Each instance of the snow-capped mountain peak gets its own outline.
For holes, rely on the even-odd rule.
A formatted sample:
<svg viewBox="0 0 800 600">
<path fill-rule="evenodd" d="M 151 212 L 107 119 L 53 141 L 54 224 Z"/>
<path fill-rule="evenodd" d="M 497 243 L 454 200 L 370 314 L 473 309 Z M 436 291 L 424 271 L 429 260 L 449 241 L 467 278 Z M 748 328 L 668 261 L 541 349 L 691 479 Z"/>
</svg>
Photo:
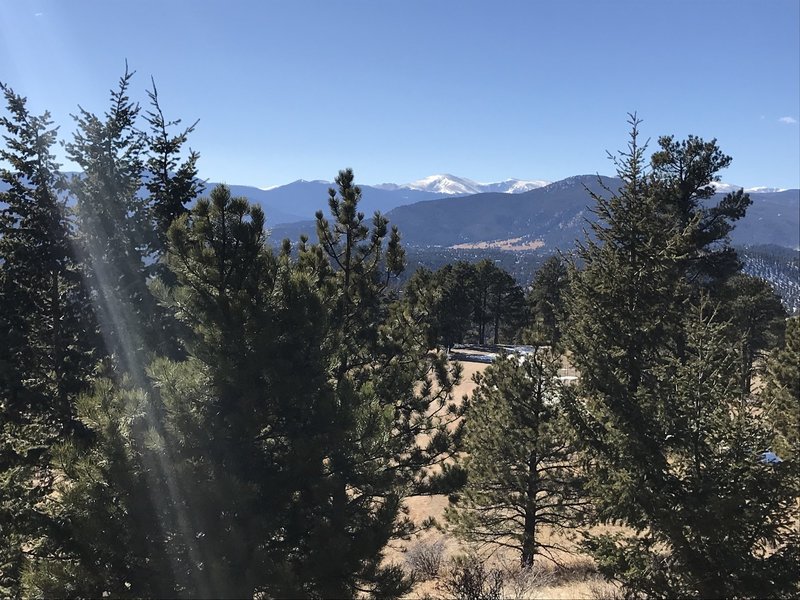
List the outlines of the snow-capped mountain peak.
<svg viewBox="0 0 800 600">
<path fill-rule="evenodd" d="M 746 188 L 744 192 L 753 193 L 775 193 L 779 192 L 788 191 L 784 188 L 782 188 L 763 186 L 755 186 L 757 187 Z"/>
<path fill-rule="evenodd" d="M 539 180 L 530 180 L 508 179 L 500 182 L 486 183 L 481 183 L 467 178 L 455 176 L 451 174 L 437 174 L 404 184 L 397 184 L 387 183 L 374 186 L 386 190 L 407 189 L 423 191 L 446 195 L 467 195 L 490 192 L 501 193 L 523 193 L 547 185 L 549 181 Z"/>
<path fill-rule="evenodd" d="M 738 185 L 722 182 L 712 182 L 710 185 L 715 189 L 716 193 L 723 193 L 725 194 L 737 191 L 743 187 Z"/>
<path fill-rule="evenodd" d="M 711 184 L 717 193 L 730 193 L 743 188 L 740 186 L 723 182 L 712 182 Z M 744 191 L 748 193 L 774 193 L 783 191 L 787 191 L 782 188 L 763 186 L 758 186 L 756 187 L 744 188 Z"/>
<path fill-rule="evenodd" d="M 501 182 L 494 183 L 480 184 L 486 191 L 505 193 L 510 193 L 514 194 L 527 192 L 531 190 L 547 186 L 552 182 L 544 180 L 530 180 L 508 179 Z"/>
<path fill-rule="evenodd" d="M 476 194 L 481 192 L 480 184 L 472 180 L 455 176 L 450 174 L 437 174 L 402 185 L 400 187 L 450 195 Z"/>
</svg>

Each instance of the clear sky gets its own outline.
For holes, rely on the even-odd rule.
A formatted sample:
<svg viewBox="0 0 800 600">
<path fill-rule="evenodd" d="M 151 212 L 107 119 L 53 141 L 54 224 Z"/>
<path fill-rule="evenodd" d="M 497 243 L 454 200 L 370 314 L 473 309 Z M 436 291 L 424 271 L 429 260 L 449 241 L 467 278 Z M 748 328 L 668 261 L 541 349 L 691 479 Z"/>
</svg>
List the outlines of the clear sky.
<svg viewBox="0 0 800 600">
<path fill-rule="evenodd" d="M 644 135 L 654 140 L 660 135 L 716 137 L 722 149 L 735 158 L 722 180 L 744 186 L 800 187 L 800 0 L 521 1 L 415 0 L 236 1 L 232 0 L 0 0 L 0 79 L 28 97 L 34 110 L 49 109 L 66 134 L 77 106 L 101 112 L 126 60 L 137 72 L 133 90 L 143 103 L 151 75 L 155 78 L 166 116 L 200 121 L 190 144 L 201 153 L 201 175 L 214 181 L 264 186 L 300 179 L 332 179 L 340 168 L 353 167 L 360 183 L 405 182 L 443 171 L 485 182 L 515 178 L 555 180 L 575 174 L 612 172 L 605 152 L 623 147 L 627 135 L 626 112 L 638 110 Z"/>
</svg>

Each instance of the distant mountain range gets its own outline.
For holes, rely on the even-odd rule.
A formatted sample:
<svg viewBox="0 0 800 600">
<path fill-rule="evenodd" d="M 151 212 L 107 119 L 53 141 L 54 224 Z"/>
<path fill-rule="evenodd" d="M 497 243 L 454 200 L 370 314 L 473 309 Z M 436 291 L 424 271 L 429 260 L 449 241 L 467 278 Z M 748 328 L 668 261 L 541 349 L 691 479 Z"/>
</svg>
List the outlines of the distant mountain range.
<svg viewBox="0 0 800 600">
<path fill-rule="evenodd" d="M 399 206 L 386 213 L 391 223 L 398 226 L 405 244 L 421 247 L 441 247 L 466 249 L 533 250 L 551 251 L 570 248 L 596 216 L 591 212 L 592 201 L 588 191 L 608 195 L 607 190 L 616 190 L 622 184 L 619 179 L 594 175 L 583 175 L 569 178 L 521 193 L 484 193 L 458 197 L 446 197 Z M 800 248 L 800 189 L 770 192 L 750 192 L 752 203 L 745 218 L 738 223 L 731 237 L 735 245 L 773 244 L 789 248 Z M 296 240 L 302 232 L 314 239 L 314 223 L 310 221 L 276 226 L 271 235 L 275 242 L 287 237 Z"/>
<path fill-rule="evenodd" d="M 267 189 L 238 185 L 229 185 L 232 195 L 246 197 L 250 202 L 258 204 L 264 209 L 268 227 L 311 219 L 319 209 L 328 214 L 328 189 L 335 185 L 329 182 L 317 180 L 313 181 L 299 180 L 288 184 Z M 383 189 L 371 186 L 360 186 L 362 190 L 362 201 L 359 209 L 369 215 L 377 211 L 385 213 L 399 206 L 443 197 L 443 194 L 408 188 L 400 188 L 393 190 Z M 206 184 L 206 194 L 218 184 L 210 182 Z"/>
<path fill-rule="evenodd" d="M 421 247 L 444 247 L 461 249 L 536 250 L 550 251 L 571 247 L 594 216 L 590 209 L 592 202 L 587 190 L 605 194 L 604 187 L 614 190 L 620 186 L 620 180 L 596 175 L 581 175 L 554 182 L 511 179 L 494 183 L 478 183 L 469 179 L 445 174 L 432 176 L 405 184 L 361 185 L 362 197 L 361 209 L 367 216 L 379 210 L 399 227 L 405 243 Z M 244 196 L 264 209 L 272 240 L 277 242 L 286 237 L 296 241 L 302 232 L 314 239 L 314 213 L 321 209 L 328 214 L 328 189 L 333 186 L 332 182 L 299 180 L 288 184 L 265 189 L 250 186 L 230 185 L 233 196 Z M 774 188 L 753 188 L 749 190 L 753 203 L 745 217 L 738 225 L 731 236 L 736 245 L 774 244 L 792 249 L 800 247 L 800 190 L 781 190 Z M 740 188 L 719 182 L 715 186 L 720 194 Z M 209 181 L 206 185 L 206 194 L 218 184 Z"/>
<path fill-rule="evenodd" d="M 446 197 L 463 196 L 489 192 L 512 194 L 522 193 L 548 185 L 548 181 L 511 179 L 494 183 L 481 183 L 465 178 L 446 174 L 432 176 L 405 184 L 386 183 L 377 185 L 359 185 L 362 191 L 361 209 L 367 216 L 377 211 L 385 213 L 399 206 Z M 230 184 L 232 194 L 246 197 L 264 208 L 269 226 L 312 219 L 316 211 L 321 209 L 327 213 L 328 207 L 328 188 L 336 186 L 331 182 L 320 180 L 307 181 L 301 179 L 288 184 L 264 189 Z M 213 188 L 217 183 L 207 183 L 207 189 Z"/>
</svg>

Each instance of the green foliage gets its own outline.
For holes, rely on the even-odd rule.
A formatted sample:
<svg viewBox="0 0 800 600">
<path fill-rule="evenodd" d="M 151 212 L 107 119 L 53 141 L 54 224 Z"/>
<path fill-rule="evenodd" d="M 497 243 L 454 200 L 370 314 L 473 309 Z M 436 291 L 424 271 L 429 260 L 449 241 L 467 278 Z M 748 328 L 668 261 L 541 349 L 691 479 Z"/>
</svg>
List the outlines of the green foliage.
<svg viewBox="0 0 800 600">
<path fill-rule="evenodd" d="M 250 597 L 257 593 L 285 597 L 351 597 L 364 590 L 386 598 L 402 593 L 410 584 L 399 567 L 382 565 L 382 551 L 389 539 L 408 531 L 400 510 L 403 497 L 430 486 L 430 466 L 452 455 L 453 439 L 446 426 L 457 414 L 447 400 L 459 373 L 448 368 L 442 356 L 428 357 L 414 308 L 389 297 L 388 277 L 402 266 L 396 231 L 385 245 L 386 221 L 377 215 L 371 229 L 361 225 L 346 173 L 340 176 L 345 203 L 327 232 L 326 246 L 305 246 L 294 264 L 286 248 L 278 257 L 265 247 L 264 214 L 222 186 L 171 225 L 166 263 L 174 274 L 176 286 L 156 285 L 155 290 L 185 327 L 187 360 L 155 359 L 146 372 L 147 379 L 99 391 L 86 401 L 81 417 L 97 440 L 88 450 L 75 449 L 63 486 L 63 530 L 80 550 L 60 559 L 35 561 L 30 567 L 27 586 L 38 593 L 100 595 L 104 590 L 123 595 Z M 106 532 L 114 530 L 123 543 L 110 545 Z"/>
<path fill-rule="evenodd" d="M 146 187 L 150 195 L 150 207 L 154 224 L 155 234 L 151 251 L 161 256 L 166 252 L 167 234 L 170 225 L 180 216 L 188 212 L 187 204 L 196 198 L 203 190 L 203 184 L 198 178 L 197 162 L 200 154 L 190 150 L 188 155 L 181 163 L 181 152 L 197 122 L 172 136 L 169 129 L 180 125 L 180 119 L 169 121 L 165 118 L 158 99 L 158 93 L 154 82 L 152 82 L 152 90 L 148 90 L 151 108 L 146 114 L 146 120 L 150 128 L 146 141 L 149 154 L 146 163 L 148 174 Z"/>
<path fill-rule="evenodd" d="M 769 441 L 763 417 L 743 403 L 737 384 L 737 353 L 726 340 L 725 327 L 699 284 L 723 281 L 730 256 L 723 237 L 745 201 L 729 195 L 717 213 L 700 205 L 722 161 L 714 146 L 693 138 L 683 145 L 662 139 L 662 153 L 654 156 L 654 175 L 644 173 L 643 149 L 637 141 L 637 120 L 633 117 L 631 143 L 617 164 L 624 186 L 609 198 L 595 197 L 600 222 L 595 227 L 596 241 L 588 240 L 578 251 L 586 267 L 573 275 L 570 293 L 571 324 L 567 337 L 573 361 L 581 373 L 581 392 L 568 406 L 573 423 L 587 451 L 588 490 L 593 494 L 601 521 L 625 523 L 636 532 L 631 536 L 588 538 L 587 545 L 606 575 L 619 579 L 630 592 L 671 596 L 778 596 L 796 591 L 797 539 L 790 527 L 794 485 L 792 472 L 765 464 L 760 456 Z"/>
<path fill-rule="evenodd" d="M 81 109 L 75 119 L 77 126 L 72 142 L 65 144 L 67 156 L 81 167 L 83 173 L 72 177 L 69 187 L 76 203 L 79 239 L 84 251 L 95 304 L 97 308 L 107 353 L 114 357 L 116 366 L 124 372 L 141 371 L 141 352 L 155 343 L 149 326 L 151 316 L 156 310 L 155 302 L 146 285 L 147 271 L 146 262 L 153 233 L 146 199 L 139 195 L 144 165 L 145 141 L 136 127 L 140 106 L 129 99 L 128 90 L 133 73 L 126 68 L 117 89 L 111 92 L 109 110 L 101 117 Z"/>
<path fill-rule="evenodd" d="M 480 307 L 475 313 L 483 316 L 479 321 L 479 333 L 478 340 L 482 345 L 485 341 L 488 325 L 494 333 L 492 342 L 496 345 L 500 342 L 501 332 L 506 340 L 515 340 L 525 317 L 525 297 L 520 287 L 512 276 L 493 263 L 486 261 L 481 261 L 475 266 L 480 297 L 485 294 L 485 298 L 479 297 L 476 307 Z"/>
<path fill-rule="evenodd" d="M 422 325 L 426 328 L 430 347 L 441 345 L 448 351 L 454 344 L 472 340 L 484 345 L 492 334 L 494 343 L 516 340 L 525 320 L 524 294 L 511 275 L 487 259 L 474 264 L 462 261 L 447 265 L 432 273 L 426 269 L 418 269 L 406 284 L 404 292 L 408 301 L 418 306 L 425 315 Z"/>
<path fill-rule="evenodd" d="M 456 534 L 468 540 L 484 545 L 510 547 L 519 551 L 523 568 L 532 566 L 536 555 L 552 556 L 555 545 L 543 541 L 538 535 L 544 526 L 563 532 L 577 525 L 585 503 L 579 494 L 580 482 L 572 462 L 573 447 L 560 404 L 561 398 L 566 392 L 556 377 L 560 359 L 558 355 L 544 348 L 529 355 L 501 355 L 484 373 L 475 375 L 477 385 L 465 414 L 464 465 L 467 475 L 465 487 L 452 497 L 446 516 Z"/>
<path fill-rule="evenodd" d="M 454 447 L 446 422 L 455 418 L 455 408 L 447 402 L 459 373 L 447 367 L 443 356 L 428 356 L 426 335 L 416 326 L 419 316 L 415 307 L 391 299 L 388 282 L 403 269 L 403 254 L 396 228 L 389 232 L 385 218 L 376 213 L 369 228 L 357 208 L 361 190 L 353 184 L 353 171 L 345 170 L 337 178 L 338 191 L 331 188 L 329 202 L 334 221 L 330 223 L 317 213 L 318 246 L 300 248 L 299 267 L 320 285 L 327 325 L 322 347 L 333 403 L 324 447 L 323 476 L 316 494 L 325 500 L 316 504 L 308 527 L 315 537 L 309 551 L 307 573 L 313 573 L 321 596 L 348 597 L 360 590 L 393 595 L 401 594 L 410 582 L 398 578 L 399 571 L 381 565 L 383 549 L 390 538 L 407 534 L 409 523 L 400 516 L 402 498 L 425 489 L 430 475 L 428 467 L 450 456 Z"/>
<path fill-rule="evenodd" d="M 266 542 L 278 536 L 279 517 L 286 509 L 286 498 L 292 491 L 281 478 L 284 461 L 288 443 L 283 419 L 290 420 L 293 412 L 279 412 L 298 402 L 297 396 L 287 396 L 287 386 L 273 383 L 284 382 L 290 374 L 280 368 L 295 359 L 299 368 L 308 363 L 281 343 L 281 304 L 270 299 L 278 292 L 277 262 L 265 245 L 264 216 L 259 207 L 251 207 L 244 198 L 232 198 L 227 188 L 221 185 L 213 190 L 209 199 L 200 199 L 191 212 L 175 221 L 169 231 L 169 253 L 166 261 L 178 282 L 174 289 L 161 289 L 161 294 L 190 333 L 185 341 L 190 358 L 186 363 L 155 362 L 150 372 L 162 396 L 168 420 L 164 437 L 165 447 L 173 449 L 170 460 L 179 467 L 178 479 L 189 524 L 187 532 L 177 532 L 186 550 L 188 573 L 203 570 L 204 578 L 193 582 L 189 595 L 250 596 L 263 584 L 263 574 L 272 571 L 274 547 Z M 308 301 L 294 305 L 301 315 Z M 316 381 L 311 370 L 306 374 L 311 385 Z"/>
<path fill-rule="evenodd" d="M 24 375 L 26 385 L 53 397 L 51 408 L 63 425 L 71 419 L 70 398 L 83 388 L 85 379 L 93 364 L 91 349 L 93 324 L 78 259 L 73 249 L 68 211 L 63 196 L 64 182 L 52 151 L 57 135 L 48 113 L 37 117 L 28 112 L 25 99 L 15 94 L 10 88 L 2 86 L 8 109 L 8 116 L 0 118 L 0 125 L 8 132 L 3 136 L 7 146 L 0 150 L 0 156 L 10 167 L 0 170 L 0 178 L 10 189 L 0 194 L 0 276 L 4 319 L 7 323 L 6 351 L 14 354 L 15 365 Z"/>
<path fill-rule="evenodd" d="M 405 298 L 410 305 L 418 307 L 423 313 L 423 319 L 420 325 L 426 328 L 428 344 L 431 348 L 441 345 L 445 350 L 449 350 L 455 344 L 464 342 L 472 325 L 473 303 L 473 266 L 462 261 L 452 264 L 448 264 L 434 273 L 420 267 L 409 280 L 404 289 Z"/>
<path fill-rule="evenodd" d="M 168 231 L 171 224 L 180 216 L 188 212 L 188 205 L 204 190 L 204 183 L 198 178 L 197 162 L 200 154 L 191 150 L 183 157 L 183 149 L 197 123 L 173 134 L 172 129 L 181 125 L 180 119 L 169 121 L 165 118 L 159 100 L 154 80 L 151 89 L 147 91 L 151 106 L 144 116 L 150 130 L 144 136 L 147 153 L 142 182 L 148 193 L 146 205 L 149 214 L 148 249 L 149 258 L 146 268 L 150 285 L 155 277 L 170 288 L 176 284 L 174 273 L 164 265 L 168 248 Z M 180 323 L 159 306 L 155 306 L 156 312 L 151 317 L 151 326 L 150 342 L 154 351 L 173 358 L 184 358 L 177 338 L 183 337 L 186 333 L 179 331 Z"/>
<path fill-rule="evenodd" d="M 191 334 L 185 341 L 190 357 L 180 363 L 161 357 L 150 364 L 144 385 L 131 379 L 126 387 L 109 383 L 83 402 L 82 418 L 97 440 L 88 450 L 73 449 L 73 458 L 65 463 L 63 519 L 66 534 L 82 552 L 72 552 L 66 569 L 64 558 L 33 563 L 28 577 L 30 589 L 46 594 L 99 596 L 103 591 L 134 596 L 246 597 L 261 592 L 280 595 L 302 595 L 303 580 L 291 571 L 292 561 L 304 552 L 299 525 L 308 515 L 298 513 L 291 500 L 322 465 L 314 435 L 325 415 L 323 404 L 325 379 L 317 356 L 303 345 L 319 331 L 320 304 L 305 278 L 294 275 L 288 264 L 281 265 L 264 246 L 263 213 L 220 186 L 171 226 L 168 263 L 174 271 L 177 287 L 156 286 Z"/>
<path fill-rule="evenodd" d="M 787 320 L 784 346 L 773 352 L 768 361 L 765 377 L 765 388 L 762 394 L 762 400 L 773 427 L 773 449 L 782 458 L 791 460 L 796 466 L 800 459 L 800 317 L 794 317 Z"/>
<path fill-rule="evenodd" d="M 763 279 L 741 273 L 737 273 L 728 279 L 720 292 L 722 317 L 730 320 L 730 343 L 740 351 L 740 383 L 742 394 L 750 394 L 752 379 L 758 363 L 762 362 L 768 351 L 778 346 L 781 340 L 785 326 L 784 322 L 786 315 L 784 307 L 770 285 Z"/>
<path fill-rule="evenodd" d="M 25 99 L 0 83 L 7 109 L 0 119 L 5 144 L 0 150 L 0 159 L 7 165 L 0 170 L 0 178 L 9 188 L 0 194 L 0 377 L 0 595 L 17 594 L 24 557 L 39 537 L 48 533 L 54 524 L 41 509 L 42 500 L 52 491 L 55 475 L 48 465 L 54 445 L 76 433 L 74 402 L 76 394 L 83 388 L 93 369 L 92 335 L 95 329 L 78 262 L 71 245 L 67 208 L 62 197 L 63 181 L 51 149 L 58 135 L 47 113 L 37 117 L 29 113 Z"/>
<path fill-rule="evenodd" d="M 797 476 L 787 468 L 765 464 L 760 455 L 770 439 L 765 421 L 754 418 L 751 407 L 739 400 L 736 375 L 737 357 L 725 340 L 723 326 L 701 311 L 689 325 L 687 355 L 674 370 L 676 394 L 669 398 L 675 414 L 664 449 L 670 461 L 662 473 L 650 474 L 647 481 L 658 481 L 658 495 L 648 498 L 650 489 L 639 490 L 632 499 L 642 507 L 634 521 L 617 509 L 607 511 L 635 526 L 637 535 L 588 537 L 587 546 L 600 560 L 601 572 L 621 579 L 629 589 L 650 595 L 693 596 L 779 597 L 796 592 L 796 573 L 798 566 L 798 538 L 795 529 Z"/>
<path fill-rule="evenodd" d="M 732 159 L 721 152 L 714 139 L 708 142 L 691 135 L 686 140 L 676 141 L 673 136 L 661 136 L 658 141 L 659 149 L 651 157 L 651 175 L 654 185 L 652 190 L 671 227 L 681 228 L 684 243 L 684 253 L 680 259 L 681 270 L 688 281 L 703 284 L 724 280 L 739 271 L 740 265 L 735 251 L 727 242 L 729 233 L 733 230 L 735 222 L 743 217 L 748 206 L 752 203 L 748 195 L 741 189 L 728 194 L 716 205 L 710 201 L 716 190 L 711 184 L 719 181 L 719 172 L 728 167 Z"/>
<path fill-rule="evenodd" d="M 564 308 L 564 297 L 568 284 L 568 273 L 566 261 L 560 255 L 554 255 L 546 260 L 537 271 L 529 293 L 526 300 L 532 316 L 532 322 L 530 335 L 538 342 L 557 346 L 560 342 L 565 319 Z"/>
<path fill-rule="evenodd" d="M 151 402 L 142 390 L 131 387 L 129 380 L 118 385 L 109 380 L 98 380 L 91 394 L 83 395 L 78 404 L 78 416 L 92 434 L 92 445 L 66 443 L 56 448 L 52 466 L 60 473 L 55 497 L 47 505 L 47 509 L 58 526 L 43 548 L 50 551 L 36 553 L 27 565 L 23 581 L 25 595 L 29 597 L 71 596 L 98 597 L 106 593 L 114 596 L 133 597 L 165 595 L 166 590 L 176 591 L 160 525 L 166 521 L 168 499 L 158 497 L 165 492 L 165 482 L 154 478 L 156 471 L 149 462 L 148 442 L 155 436 L 147 416 Z M 61 543 L 51 548 L 53 540 Z"/>
</svg>

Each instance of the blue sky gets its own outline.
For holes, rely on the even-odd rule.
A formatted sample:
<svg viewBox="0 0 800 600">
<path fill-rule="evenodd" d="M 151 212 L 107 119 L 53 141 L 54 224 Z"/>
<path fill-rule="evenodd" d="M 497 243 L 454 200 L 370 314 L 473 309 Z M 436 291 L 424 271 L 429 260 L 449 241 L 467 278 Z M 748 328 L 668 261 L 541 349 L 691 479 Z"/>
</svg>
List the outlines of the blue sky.
<svg viewBox="0 0 800 600">
<path fill-rule="evenodd" d="M 626 112 L 638 110 L 644 135 L 654 140 L 663 133 L 717 138 L 722 149 L 735 159 L 722 180 L 745 186 L 800 187 L 800 2 L 796 0 L 716 0 L 495 2 L 458 0 L 351 1 L 71 0 L 0 0 L 0 79 L 28 97 L 34 110 L 49 110 L 68 135 L 77 105 L 100 112 L 126 61 L 137 71 L 133 90 L 144 104 L 151 74 L 155 78 L 166 116 L 200 121 L 190 144 L 201 153 L 201 175 L 214 181 L 266 186 L 299 179 L 332 179 L 339 168 L 352 167 L 361 183 L 405 182 L 445 171 L 485 182 L 513 177 L 554 180 L 576 174 L 612 171 L 605 152 L 623 147 L 627 136 Z"/>
</svg>

